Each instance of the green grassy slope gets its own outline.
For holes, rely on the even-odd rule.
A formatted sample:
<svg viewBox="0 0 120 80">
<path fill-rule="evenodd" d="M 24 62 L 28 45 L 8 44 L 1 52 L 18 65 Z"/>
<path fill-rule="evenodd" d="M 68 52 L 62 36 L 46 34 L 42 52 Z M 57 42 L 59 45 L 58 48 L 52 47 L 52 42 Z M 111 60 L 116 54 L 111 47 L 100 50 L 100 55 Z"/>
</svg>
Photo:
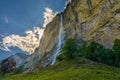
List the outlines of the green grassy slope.
<svg viewBox="0 0 120 80">
<path fill-rule="evenodd" d="M 70 60 L 68 60 L 59 62 L 53 66 L 52 66 L 45 68 L 40 68 L 37 70 L 36 71 L 24 74 L 19 74 L 6 76 L 3 80 L 120 80 L 120 69 L 118 68 L 111 67 L 103 64 L 94 63 L 94 62 L 81 58 L 78 59 Z"/>
</svg>

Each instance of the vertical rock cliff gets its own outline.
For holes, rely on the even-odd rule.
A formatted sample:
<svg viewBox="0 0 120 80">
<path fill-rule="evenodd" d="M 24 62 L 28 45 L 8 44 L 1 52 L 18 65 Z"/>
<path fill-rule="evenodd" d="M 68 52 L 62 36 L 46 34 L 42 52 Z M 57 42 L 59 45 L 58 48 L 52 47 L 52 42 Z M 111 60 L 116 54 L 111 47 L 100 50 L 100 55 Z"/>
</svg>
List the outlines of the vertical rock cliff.
<svg viewBox="0 0 120 80">
<path fill-rule="evenodd" d="M 93 40 L 98 42 L 102 44 L 107 47 L 111 47 L 114 40 L 114 39 L 119 38 L 120 38 L 120 20 L 120 0 L 73 0 L 73 2 L 67 6 L 67 8 L 64 13 L 64 23 L 66 30 L 70 30 L 68 31 L 66 31 L 69 37 L 72 37 L 78 39 L 82 39 L 88 42 L 89 41 Z"/>
</svg>

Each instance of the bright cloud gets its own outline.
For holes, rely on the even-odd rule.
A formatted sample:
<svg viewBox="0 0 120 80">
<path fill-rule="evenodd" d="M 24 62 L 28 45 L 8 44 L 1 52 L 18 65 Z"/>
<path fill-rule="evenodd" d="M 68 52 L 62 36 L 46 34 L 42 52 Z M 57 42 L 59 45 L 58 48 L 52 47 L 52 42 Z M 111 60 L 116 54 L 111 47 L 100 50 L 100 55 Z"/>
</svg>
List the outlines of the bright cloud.
<svg viewBox="0 0 120 80">
<path fill-rule="evenodd" d="M 50 23 L 56 15 L 58 13 L 55 13 L 51 10 L 53 9 L 51 9 L 47 7 L 48 8 L 45 8 L 44 16 L 44 20 L 43 27 L 47 27 L 45 26 Z"/>
<path fill-rule="evenodd" d="M 38 27 L 35 27 L 34 30 L 29 30 L 25 32 L 26 36 L 22 36 L 13 34 L 5 37 L 2 39 L 3 43 L 2 41 L 2 46 L 4 46 L 4 49 L 9 51 L 9 47 L 13 47 L 11 46 L 16 47 L 17 47 L 24 51 L 28 52 L 28 53 L 32 54 L 39 45 L 41 37 L 42 37 L 44 31 L 45 30 Z"/>
<path fill-rule="evenodd" d="M 51 9 L 47 7 L 46 9 L 45 7 L 44 17 L 44 21 L 43 25 L 44 29 L 42 27 L 42 29 L 38 27 L 35 27 L 34 30 L 29 30 L 25 32 L 25 36 L 22 36 L 14 34 L 7 36 L 2 39 L 2 42 L 0 42 L 0 49 L 6 51 L 10 51 L 10 49 L 8 48 L 13 47 L 17 47 L 21 49 L 23 51 L 27 52 L 31 54 L 34 53 L 35 49 L 38 47 L 39 47 L 40 40 L 43 34 L 45 28 L 47 24 L 51 22 L 56 15 L 58 13 L 55 13 L 51 10 L 53 9 Z M 7 25 L 9 22 L 7 15 L 5 18 L 4 16 L 4 20 Z"/>
</svg>

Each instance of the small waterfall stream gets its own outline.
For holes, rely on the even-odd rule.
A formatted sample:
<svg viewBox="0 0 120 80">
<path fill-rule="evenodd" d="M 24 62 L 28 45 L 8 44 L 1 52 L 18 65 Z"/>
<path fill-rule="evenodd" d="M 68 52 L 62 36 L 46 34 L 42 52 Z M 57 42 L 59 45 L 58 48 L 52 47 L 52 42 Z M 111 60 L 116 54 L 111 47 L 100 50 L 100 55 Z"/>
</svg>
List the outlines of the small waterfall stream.
<svg viewBox="0 0 120 80">
<path fill-rule="evenodd" d="M 57 55 L 58 57 L 61 53 L 61 50 L 64 43 L 64 39 L 63 30 L 63 17 L 61 13 L 60 20 L 60 27 L 58 37 L 58 41 L 57 48 L 53 56 L 53 59 L 51 65 L 53 65 L 56 61 Z"/>
</svg>

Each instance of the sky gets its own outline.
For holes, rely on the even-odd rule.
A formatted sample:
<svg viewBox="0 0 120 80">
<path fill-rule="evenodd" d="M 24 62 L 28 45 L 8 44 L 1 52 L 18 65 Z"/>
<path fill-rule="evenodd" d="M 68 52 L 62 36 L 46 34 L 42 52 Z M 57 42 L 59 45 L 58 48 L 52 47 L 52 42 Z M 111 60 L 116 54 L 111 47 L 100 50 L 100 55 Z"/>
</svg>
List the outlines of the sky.
<svg viewBox="0 0 120 80">
<path fill-rule="evenodd" d="M 37 40 L 39 42 L 36 36 L 37 34 L 40 38 L 41 36 L 41 32 L 39 36 L 37 32 L 36 34 L 36 30 L 42 31 L 43 32 L 40 28 L 34 29 L 34 26 L 38 26 L 41 27 L 43 26 L 44 18 L 44 14 L 46 7 L 47 7 L 53 10 L 53 12 L 62 12 L 64 9 L 66 0 L 0 0 L 0 59 L 1 61 L 4 58 L 6 58 L 11 55 L 17 52 L 22 50 L 19 46 L 15 44 L 20 44 L 20 45 L 20 47 L 22 43 L 17 43 L 20 42 L 22 42 L 26 40 L 27 39 L 29 39 L 28 42 L 28 44 L 30 39 L 34 42 L 37 42 L 34 40 Z M 5 52 L 7 51 L 2 50 L 1 48 L 3 48 L 3 43 L 7 43 L 14 47 L 9 48 L 12 50 Z M 24 49 L 27 46 L 23 46 Z M 4 39 L 2 44 L 2 40 L 3 39 Z M 30 34 L 26 34 L 26 32 L 28 33 Z M 26 41 L 25 43 L 28 45 Z M 31 38 L 35 38 L 33 39 L 31 39 Z M 37 43 L 33 44 L 34 45 Z"/>
<path fill-rule="evenodd" d="M 29 29 L 33 29 L 33 27 L 39 25 L 37 26 L 42 26 L 43 24 L 43 14 L 45 10 L 45 7 L 49 7 L 50 8 L 55 12 L 62 12 L 64 8 L 65 2 L 67 0 L 0 0 L 0 34 L 7 35 L 13 34 L 17 34 L 22 35 L 25 31 Z"/>
</svg>

